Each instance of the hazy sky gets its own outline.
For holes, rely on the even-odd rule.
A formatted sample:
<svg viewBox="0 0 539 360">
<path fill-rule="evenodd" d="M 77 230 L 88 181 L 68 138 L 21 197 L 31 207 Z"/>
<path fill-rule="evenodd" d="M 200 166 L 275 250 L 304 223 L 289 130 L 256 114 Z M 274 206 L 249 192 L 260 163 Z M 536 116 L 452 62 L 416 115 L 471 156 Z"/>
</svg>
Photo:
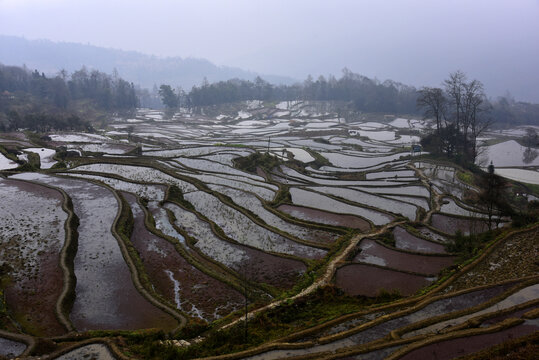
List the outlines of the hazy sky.
<svg viewBox="0 0 539 360">
<path fill-rule="evenodd" d="M 29 39 L 45 39 L 83 43 L 166 56 L 196 57 L 205 58 L 219 65 L 229 65 L 268 74 L 286 75 L 302 79 L 308 74 L 315 76 L 333 73 L 339 77 L 343 66 L 364 75 L 382 80 L 389 78 L 413 85 L 439 85 L 449 72 L 460 69 L 483 82 L 491 95 L 502 95 L 507 89 L 518 98 L 539 102 L 539 0 L 533 0 L 314 0 L 95 0 L 0 0 L 0 34 L 23 36 Z"/>
</svg>

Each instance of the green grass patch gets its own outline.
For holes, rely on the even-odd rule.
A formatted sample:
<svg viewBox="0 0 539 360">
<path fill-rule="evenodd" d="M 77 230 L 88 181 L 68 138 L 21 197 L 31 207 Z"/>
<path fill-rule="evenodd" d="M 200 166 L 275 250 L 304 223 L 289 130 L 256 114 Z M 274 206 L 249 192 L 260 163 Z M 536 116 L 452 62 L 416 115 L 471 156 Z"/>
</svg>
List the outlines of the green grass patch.
<svg viewBox="0 0 539 360">
<path fill-rule="evenodd" d="M 179 204 L 192 211 L 196 211 L 196 210 L 192 204 L 186 200 L 185 200 L 182 192 L 180 188 L 175 185 L 170 185 L 168 191 L 167 201 L 175 202 Z M 146 206 L 147 204 L 147 199 L 146 201 Z"/>
<path fill-rule="evenodd" d="M 474 185 L 474 179 L 473 174 L 469 173 L 470 172 L 457 171 L 457 176 L 459 180 L 469 185 Z"/>
<path fill-rule="evenodd" d="M 387 231 L 382 234 L 377 236 L 374 240 L 378 240 L 387 245 L 393 247 L 395 247 L 396 243 L 393 232 L 389 231 Z"/>
<path fill-rule="evenodd" d="M 28 164 L 34 169 L 40 169 L 40 165 L 41 166 L 39 154 L 33 152 L 29 152 L 28 155 Z"/>
<path fill-rule="evenodd" d="M 291 203 L 291 195 L 289 191 L 290 185 L 280 184 L 279 189 L 274 199 L 270 204 L 273 207 L 277 207 L 282 204 L 287 203 Z"/>
<path fill-rule="evenodd" d="M 475 256 L 482 250 L 483 246 L 491 241 L 495 238 L 495 231 L 489 231 L 479 234 L 474 234 L 466 236 L 461 233 L 463 232 L 457 231 L 454 237 L 454 241 L 449 243 L 445 246 L 447 251 L 451 253 L 459 254 L 462 260 L 466 260 Z"/>
<path fill-rule="evenodd" d="M 329 162 L 329 160 L 324 157 L 317 152 L 309 148 L 305 147 L 303 149 L 309 153 L 315 160 L 310 163 L 309 163 L 313 168 L 318 169 L 323 166 L 329 166 L 333 165 Z"/>
<path fill-rule="evenodd" d="M 227 147 L 244 148 L 250 148 L 250 146 L 242 144 L 235 144 L 219 143 L 215 143 L 212 145 L 217 146 Z"/>
<path fill-rule="evenodd" d="M 80 220 L 74 211 L 73 203 L 71 198 L 67 194 L 65 208 L 69 210 L 72 215 L 69 221 L 70 237 L 69 245 L 66 249 L 65 264 L 69 270 L 69 276 L 70 286 L 66 295 L 61 303 L 62 313 L 69 317 L 76 297 L 76 282 L 77 280 L 74 271 L 74 260 L 78 250 L 78 236 L 79 238 L 78 228 L 80 224 Z"/>
</svg>

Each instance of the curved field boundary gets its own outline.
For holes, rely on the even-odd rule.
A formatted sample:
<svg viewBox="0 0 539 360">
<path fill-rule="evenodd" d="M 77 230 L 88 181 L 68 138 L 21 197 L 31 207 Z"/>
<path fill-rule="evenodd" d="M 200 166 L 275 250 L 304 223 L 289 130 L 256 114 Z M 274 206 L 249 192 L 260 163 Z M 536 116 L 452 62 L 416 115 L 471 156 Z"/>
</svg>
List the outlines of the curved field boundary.
<svg viewBox="0 0 539 360">
<path fill-rule="evenodd" d="M 315 193 L 345 204 L 356 207 L 375 211 L 395 218 L 387 224 L 394 222 L 392 221 L 397 221 L 405 218 L 403 215 L 389 212 L 389 211 L 381 209 L 368 205 L 362 204 L 346 199 L 330 194 L 324 193 L 316 190 L 310 189 L 306 189 L 302 186 L 296 187 L 306 191 L 310 191 Z M 363 218 L 363 217 L 355 214 L 341 213 L 347 215 L 352 215 L 360 217 L 369 222 L 373 228 L 376 226 L 371 220 Z M 298 206 L 297 204 L 290 203 L 293 205 Z M 308 206 L 299 205 L 304 207 Z M 408 220 L 408 218 L 405 219 Z"/>
<path fill-rule="evenodd" d="M 458 206 L 467 211 L 480 214 L 487 215 L 488 215 L 488 211 L 485 209 L 478 208 L 474 208 L 469 205 L 465 203 L 460 199 L 451 194 L 445 194 L 444 198 L 445 197 L 449 198 L 455 202 L 457 206 Z M 447 213 L 442 213 L 445 214 L 453 215 L 455 214 Z M 493 214 L 494 219 L 496 214 Z M 476 191 L 479 192 L 478 188 Z"/>
<path fill-rule="evenodd" d="M 313 292 L 319 288 L 330 284 L 337 269 L 339 264 L 345 261 L 350 252 L 356 247 L 360 240 L 366 237 L 378 235 L 384 232 L 389 228 L 400 224 L 404 222 L 385 224 L 383 227 L 366 234 L 361 234 L 354 237 L 349 241 L 345 248 L 335 255 L 325 267 L 325 271 L 322 276 L 315 280 L 312 284 L 295 295 L 286 299 L 277 300 L 265 306 L 252 311 L 245 316 L 239 318 L 221 327 L 222 330 L 233 326 L 247 317 L 247 319 L 253 318 L 256 314 L 276 307 L 287 301 L 292 301 L 305 296 Z"/>
<path fill-rule="evenodd" d="M 247 193 L 256 197 L 260 202 L 263 208 L 269 212 L 286 221 L 296 225 L 314 229 L 334 232 L 343 233 L 343 229 L 327 225 L 314 223 L 312 224 L 290 217 L 288 217 L 269 206 L 267 201 L 261 198 L 255 193 L 249 190 L 236 188 L 238 187 L 223 185 L 224 186 Z M 299 243 L 303 243 L 307 245 L 320 248 L 320 243 L 315 242 L 311 242 L 307 240 L 300 239 L 289 233 L 283 232 L 288 237 Z M 237 205 L 234 201 L 234 199 L 231 199 L 233 202 L 247 213 L 251 214 L 252 218 L 258 219 L 260 217 L 251 211 L 242 207 L 241 205 Z M 281 230 L 264 222 L 263 220 L 259 219 L 259 221 L 271 227 L 273 232 L 278 232 Z M 228 200 L 228 196 L 219 192 L 214 190 L 210 190 L 222 195 Z M 321 244 L 323 246 L 329 247 L 329 245 Z M 282 189 L 279 186 L 279 191 Z M 314 244 L 319 244 L 318 246 Z"/>
<path fill-rule="evenodd" d="M 70 197 L 64 190 L 42 183 L 26 180 L 18 180 L 33 184 L 37 186 L 42 186 L 60 192 L 63 198 L 62 209 L 69 215 L 64 223 L 65 237 L 65 241 L 60 253 L 60 266 L 62 270 L 64 283 L 62 291 L 56 302 L 55 308 L 55 312 L 58 319 L 68 332 L 73 332 L 75 329 L 69 318 L 69 316 L 75 297 L 76 277 L 74 271 L 74 259 L 77 252 L 78 244 L 78 232 L 77 230 L 79 222 L 78 216 L 75 214 L 72 201 Z"/>
<path fill-rule="evenodd" d="M 178 233 L 184 237 L 190 250 L 194 251 L 200 259 L 220 269 L 223 274 L 227 274 L 239 282 L 243 282 L 249 284 L 248 291 L 255 292 L 254 289 L 257 289 L 274 296 L 278 295 L 257 283 L 243 280 L 237 272 L 223 264 L 203 253 L 194 245 L 195 239 L 190 236 L 182 229 L 177 226 L 171 217 L 171 211 L 165 208 L 172 226 Z M 254 250 L 263 251 L 249 245 L 239 243 L 234 240 L 229 238 L 222 231 L 217 231 L 214 229 L 220 229 L 220 227 L 211 221 L 204 218 L 204 216 L 195 211 L 194 213 L 199 219 L 207 222 L 216 236 L 220 239 L 231 244 L 239 246 L 244 246 Z M 305 259 L 300 258 L 289 255 L 270 252 L 267 252 L 268 254 L 299 261 L 306 263 Z M 164 201 L 178 206 L 184 210 L 191 211 L 181 204 L 172 200 Z M 242 286 L 242 291 L 246 290 Z M 233 287 L 239 291 L 239 288 Z M 218 279 L 216 280 L 223 281 L 222 279 Z M 228 284 L 232 286 L 229 282 Z"/>
<path fill-rule="evenodd" d="M 521 304 L 520 304 L 501 310 L 476 316 L 471 318 L 464 322 L 460 324 L 453 326 L 446 331 L 440 331 L 440 333 L 446 333 L 454 331 L 463 330 L 463 329 L 477 327 L 486 320 L 487 320 L 493 317 L 506 315 L 521 310 L 534 306 L 539 306 L 539 299 L 534 299 Z M 522 314 L 521 318 L 532 319 L 539 317 L 539 308 L 536 307 L 535 309 L 527 311 L 526 313 Z"/>
<path fill-rule="evenodd" d="M 431 344 L 454 339 L 498 332 L 521 324 L 525 321 L 522 319 L 509 318 L 498 324 L 489 327 L 481 328 L 468 329 L 430 337 L 426 339 L 415 342 L 405 348 L 397 350 L 396 352 L 385 358 L 385 360 L 395 360 L 400 358 L 412 351 Z"/>
<path fill-rule="evenodd" d="M 436 274 L 432 274 L 416 272 L 408 270 L 394 268 L 386 265 L 382 265 L 371 263 L 359 261 L 347 261 L 338 265 L 337 268 L 338 270 L 345 267 L 349 266 L 360 265 L 368 266 L 384 270 L 388 270 L 404 274 L 417 276 L 424 277 L 433 277 L 438 275 Z M 333 280 L 335 280 L 335 276 Z"/>
<path fill-rule="evenodd" d="M 493 243 L 482 254 L 467 265 L 460 269 L 461 270 L 437 286 L 429 293 L 415 298 L 407 299 L 395 303 L 391 306 L 395 306 L 416 303 L 413 309 L 417 310 L 427 305 L 431 302 L 448 297 L 459 295 L 468 292 L 517 281 L 518 279 L 507 280 L 494 284 L 484 285 L 443 295 L 437 295 L 450 285 L 458 278 L 472 269 L 485 259 L 496 247 L 510 237 L 523 232 L 532 231 L 539 227 L 539 223 L 535 225 L 527 229 L 511 231 L 509 234 L 503 234 Z M 320 341 L 329 342 L 339 340 L 331 338 L 338 336 L 344 338 L 376 324 L 376 323 L 367 323 L 360 325 L 361 329 L 355 328 L 349 330 L 345 332 L 330 336 L 331 340 L 328 338 L 321 338 Z M 398 316 L 394 314 L 389 314 L 375 320 L 375 322 L 384 317 L 388 320 Z M 528 277 L 519 280 L 529 280 L 534 283 L 539 275 L 534 276 Z M 406 313 L 398 312 L 399 316 L 408 314 L 409 310 L 407 308 Z M 355 315 L 349 314 L 346 319 L 357 317 Z M 363 313 L 355 313 L 360 317 Z M 380 310 L 375 308 L 372 311 Z"/>
<path fill-rule="evenodd" d="M 74 259 L 77 252 L 78 244 L 78 233 L 77 229 L 79 222 L 78 216 L 74 212 L 72 201 L 68 194 L 60 189 L 56 189 L 62 193 L 64 200 L 62 207 L 68 214 L 68 218 L 65 223 L 66 240 L 61 251 L 61 267 L 64 274 L 64 287 L 60 296 L 57 301 L 55 309 L 59 320 L 69 332 L 76 330 L 68 317 L 75 298 L 76 277 L 74 271 Z"/>
<path fill-rule="evenodd" d="M 117 161 L 111 161 L 111 159 L 104 158 L 105 159 L 87 159 L 76 166 L 91 164 L 101 164 L 99 163 L 118 165 L 126 165 L 144 167 L 160 171 L 167 175 L 189 183 L 195 186 L 198 190 L 203 191 L 217 197 L 224 204 L 233 208 L 246 216 L 258 225 L 268 230 L 276 233 L 292 241 L 305 245 L 326 250 L 329 248 L 329 245 L 302 240 L 292 236 L 287 233 L 272 227 L 244 208 L 239 206 L 231 200 L 227 199 L 228 197 L 220 193 L 210 189 L 200 180 L 172 171 L 161 166 L 154 166 L 157 164 L 147 164 L 147 160 L 142 162 L 138 159 L 133 159 L 117 158 L 123 160 Z M 104 176 L 111 175 L 97 172 L 77 171 L 75 167 L 70 170 L 78 173 Z M 120 180 L 142 184 L 148 184 L 150 183 L 137 182 L 122 178 L 116 177 L 113 173 L 113 178 Z M 163 183 L 157 183 L 166 186 L 169 184 Z"/>
<path fill-rule="evenodd" d="M 539 280 L 539 276 L 535 276 L 535 277 L 517 284 L 501 294 L 492 298 L 487 301 L 472 307 L 471 307 L 455 312 L 448 313 L 432 317 L 419 321 L 391 331 L 391 337 L 394 339 L 399 339 L 403 335 L 409 332 L 429 326 L 441 322 L 465 315 L 472 314 L 496 304 L 514 293 L 528 286 L 536 284 Z M 531 304 L 539 303 L 539 298 L 526 303 L 528 307 Z M 501 311 L 495 313 L 503 313 Z"/>
<path fill-rule="evenodd" d="M 304 205 L 298 205 L 288 201 L 284 201 L 278 205 L 286 205 L 308 209 L 322 211 L 339 216 L 339 215 L 352 216 L 356 217 L 366 222 L 369 226 L 369 231 L 373 231 L 376 227 L 372 222 L 372 221 L 361 216 L 356 214 L 344 213 L 339 213 L 326 210 L 323 210 Z M 287 217 L 292 219 L 297 222 L 299 221 L 303 221 L 310 226 L 310 223 L 303 220 L 298 219 L 288 214 L 285 214 L 280 217 Z M 341 230 L 351 229 L 345 227 L 333 226 L 336 228 Z M 323 225 L 325 226 L 329 226 L 330 229 L 332 225 Z M 359 231 L 359 229 L 353 229 Z"/>
<path fill-rule="evenodd" d="M 78 175 L 89 175 L 112 179 L 134 184 L 146 186 L 158 186 L 167 187 L 167 184 L 154 182 L 147 182 L 137 181 L 125 178 L 117 174 L 96 172 L 92 171 L 70 171 L 66 173 L 65 171 L 61 171 L 57 173 L 60 175 L 69 174 L 68 176 L 72 177 L 76 177 Z M 100 181 L 95 179 L 88 179 L 83 177 L 78 178 L 88 181 L 93 180 Z M 99 183 L 101 186 L 102 182 Z"/>
<path fill-rule="evenodd" d="M 238 292 L 243 293 L 244 291 L 244 287 L 239 279 L 233 277 L 229 274 L 224 274 L 221 267 L 216 269 L 205 265 L 200 257 L 195 257 L 187 252 L 187 250 L 182 246 L 178 240 L 165 234 L 158 230 L 155 226 L 153 217 L 145 206 L 142 206 L 145 216 L 144 222 L 147 229 L 153 234 L 164 239 L 173 245 L 178 253 L 190 264 L 207 275 L 230 286 Z"/>
<path fill-rule="evenodd" d="M 247 247 L 257 251 L 263 251 L 262 250 L 251 245 L 238 242 L 238 241 L 227 236 L 220 226 L 195 209 L 194 207 L 190 208 L 191 204 L 186 200 L 182 200 L 182 204 L 176 199 L 170 198 L 170 187 L 168 187 L 166 193 L 164 203 L 168 202 L 180 207 L 181 208 L 194 214 L 199 219 L 209 224 L 214 234 L 222 240 L 235 245 Z M 284 258 L 300 261 L 301 262 L 308 266 L 314 260 L 302 258 L 298 256 L 270 251 L 264 251 L 269 254 Z M 175 230 L 187 239 L 189 239 L 191 243 L 188 242 L 190 248 L 197 252 L 201 256 L 207 258 L 207 255 L 201 253 L 197 248 L 192 246 L 193 238 L 175 224 L 172 220 L 171 223 Z M 222 267 L 223 265 L 208 257 L 208 260 Z M 168 219 L 172 219 L 170 213 Z M 330 245 L 323 249 L 327 250 Z M 168 214 L 170 212 L 166 209 Z M 225 269 L 227 272 L 229 269 Z"/>
<path fill-rule="evenodd" d="M 111 230 L 112 234 L 117 240 L 124 258 L 129 268 L 134 285 L 140 294 L 153 305 L 175 318 L 179 323 L 178 330 L 184 327 L 187 323 L 186 317 L 152 294 L 146 289 L 144 287 L 140 278 L 141 276 L 138 269 L 129 252 L 126 242 L 129 241 L 117 232 L 118 223 L 124 211 L 131 211 L 131 209 L 126 207 L 127 201 L 113 189 L 108 187 L 112 192 L 118 203 L 119 210 L 114 220 Z"/>
<path fill-rule="evenodd" d="M 277 210 L 273 207 L 263 202 L 263 206 L 266 210 L 271 212 L 285 221 L 289 222 L 293 224 L 313 229 L 322 230 L 341 234 L 345 233 L 347 228 L 343 227 L 329 225 L 311 222 L 299 219 L 285 213 L 281 212 Z"/>
<path fill-rule="evenodd" d="M 394 309 L 395 308 L 400 308 L 403 304 L 396 304 L 395 302 L 383 305 L 372 305 L 366 309 L 359 312 L 344 315 L 313 327 L 302 330 L 289 335 L 282 338 L 277 341 L 279 342 L 286 343 L 309 336 L 310 336 L 326 329 L 342 323 L 371 313 Z"/>
<path fill-rule="evenodd" d="M 432 290 L 432 294 L 438 293 L 445 289 L 449 286 L 461 276 L 468 272 L 480 263 L 485 259 L 499 246 L 513 236 L 530 231 L 530 232 L 535 230 L 539 228 L 539 223 L 535 223 L 528 227 L 523 229 L 512 230 L 507 233 L 503 233 L 486 245 L 482 253 L 462 264 L 458 268 L 458 272 L 454 274 L 447 279 L 434 289 Z"/>
<path fill-rule="evenodd" d="M 124 201 L 113 188 L 99 181 L 90 179 L 86 179 L 83 181 L 87 181 L 103 187 L 112 192 L 118 204 L 118 211 L 111 227 L 111 233 L 116 239 L 123 257 L 127 264 L 135 287 L 140 294 L 153 305 L 177 319 L 180 323 L 179 328 L 183 327 L 186 323 L 186 318 L 162 301 L 159 300 L 143 287 L 138 270 L 134 262 L 130 256 L 129 252 L 122 236 L 116 231 L 120 217 L 121 217 L 124 210 Z M 57 177 L 71 179 L 71 177 L 55 174 Z M 68 195 L 62 190 L 61 191 L 70 199 Z M 74 291 L 74 283 L 73 286 L 73 296 L 75 296 Z M 74 251 L 73 258 L 76 253 L 76 251 Z M 73 215 L 76 216 L 73 211 Z M 63 300 L 64 302 L 68 300 Z"/>
<path fill-rule="evenodd" d="M 412 337 L 408 339 L 386 340 L 388 341 L 380 340 L 381 345 L 370 345 L 375 343 L 361 345 L 347 348 L 349 350 L 327 357 L 322 357 L 322 359 L 336 359 L 345 356 L 349 356 L 356 355 L 380 349 L 398 345 L 403 345 L 407 343 L 415 343 L 427 340 L 437 335 L 426 334 Z M 537 299 L 516 306 L 492 313 L 485 314 L 469 319 L 463 323 L 455 326 L 445 333 L 446 334 L 450 332 L 459 332 L 471 328 L 477 328 L 483 321 L 496 316 L 509 314 L 515 311 L 521 310 L 539 303 Z M 520 318 L 527 319 L 537 318 L 537 309 L 526 312 Z"/>
<path fill-rule="evenodd" d="M 0 337 L 1 337 L 14 341 L 26 344 L 27 346 L 23 353 L 19 356 L 21 357 L 25 357 L 29 355 L 33 350 L 36 344 L 34 337 L 25 334 L 13 333 L 8 331 L 2 330 L 0 330 Z"/>
<path fill-rule="evenodd" d="M 357 355 L 394 346 L 410 344 L 409 346 L 397 350 L 386 359 L 391 359 L 395 360 L 416 349 L 434 343 L 457 338 L 484 334 L 493 333 L 518 325 L 524 321 L 523 319 L 537 317 L 537 312 L 532 310 L 522 315 L 520 319 L 509 318 L 489 327 L 479 328 L 478 326 L 483 321 L 491 317 L 509 313 L 513 311 L 525 308 L 532 304 L 527 303 L 504 310 L 505 311 L 486 314 L 473 318 L 443 334 L 430 334 L 418 335 L 407 339 L 383 338 L 369 343 L 348 347 L 344 349 L 338 350 L 334 354 L 326 355 L 323 353 L 317 353 L 294 357 L 290 359 L 322 359 L 327 360 L 338 359 L 347 356 Z"/>
<path fill-rule="evenodd" d="M 282 236 L 294 242 L 304 245 L 325 250 L 327 250 L 332 246 L 326 244 L 313 242 L 301 239 L 300 239 L 285 232 L 266 223 L 255 214 L 248 210 L 236 204 L 232 199 L 225 195 L 216 191 L 207 188 L 205 189 L 199 189 L 216 197 L 224 204 L 238 211 L 247 217 L 257 225 Z"/>
<path fill-rule="evenodd" d="M 313 342 L 308 342 L 306 343 L 301 343 L 297 344 L 293 343 L 271 343 L 263 345 L 257 348 L 245 350 L 240 352 L 229 354 L 213 356 L 209 357 L 199 358 L 196 360 L 232 360 L 241 359 L 252 356 L 262 353 L 275 350 L 288 350 L 301 349 L 305 347 L 307 343 L 308 346 L 313 346 L 316 344 Z"/>
<path fill-rule="evenodd" d="M 433 239 L 429 238 L 424 234 L 419 231 L 415 227 L 408 225 L 404 225 L 403 228 L 409 233 L 414 236 L 426 241 L 436 244 L 442 245 L 446 245 L 448 243 Z M 423 227 L 424 227 L 437 234 L 441 236 L 444 236 L 449 238 L 452 236 L 448 236 L 442 232 L 432 227 L 426 223 L 424 223 L 425 219 L 423 219 L 423 221 L 419 223 Z"/>
<path fill-rule="evenodd" d="M 419 220 L 418 217 L 418 212 L 421 207 L 419 205 L 400 200 L 387 197 L 387 194 L 379 193 L 371 193 L 363 190 L 359 188 L 349 188 L 345 186 L 325 185 L 317 185 L 308 187 L 304 186 L 295 186 L 296 188 L 300 188 L 309 191 L 313 191 L 326 196 L 334 198 L 336 200 L 356 206 L 374 210 L 387 214 L 391 215 L 397 219 L 404 218 L 408 219 L 409 218 L 401 213 L 392 212 L 388 210 L 365 204 L 351 200 L 341 196 L 323 192 L 316 190 L 318 187 L 341 188 L 349 189 L 357 192 L 371 196 L 375 196 L 392 202 L 407 204 L 416 208 L 416 215 L 415 219 L 409 219 L 411 221 Z M 411 186 L 407 182 L 406 184 L 398 185 L 393 188 L 406 187 Z"/>
<path fill-rule="evenodd" d="M 296 359 L 333 359 L 370 352 L 388 347 L 417 342 L 417 341 L 431 337 L 431 334 L 418 335 L 410 338 L 401 338 L 398 336 L 394 336 L 392 331 L 383 337 L 367 343 L 349 347 L 344 351 L 337 350 L 337 353 L 322 352 L 302 355 L 291 358 Z M 468 292 L 490 287 L 494 286 L 492 285 L 475 288 L 444 296 L 440 296 L 432 299 L 427 299 L 411 307 L 404 310 L 382 316 L 372 321 L 343 332 L 324 337 L 318 338 L 315 342 L 311 341 L 299 343 L 294 343 L 295 348 L 305 349 L 313 346 L 313 344 L 325 344 L 340 340 L 372 327 L 381 323 L 398 317 L 407 315 L 416 311 L 435 301 L 459 295 Z M 295 334 L 272 343 L 271 350 L 285 350 L 290 348 L 288 343 L 283 341 L 290 341 L 299 336 Z M 309 335 L 316 332 L 312 330 L 315 329 L 318 331 L 328 327 L 326 323 L 302 332 L 302 336 Z M 264 347 L 261 347 L 250 350 L 250 355 L 259 354 L 270 350 Z M 341 322 L 345 317 L 333 320 L 331 325 L 335 325 Z M 516 287 L 504 292 L 505 296 L 514 291 Z M 382 308 L 376 308 L 369 311 L 364 311 L 363 314 L 373 312 Z M 395 303 L 382 307 L 386 309 L 396 306 Z M 355 318 L 351 314 L 346 316 L 348 319 Z M 461 316 L 460 311 L 456 316 L 454 313 L 452 317 Z M 239 357 L 227 357 L 226 359 L 235 359 Z M 485 314 L 484 317 L 492 316 L 492 314 Z M 502 295 L 497 297 L 498 301 Z M 415 325 L 415 322 L 409 326 Z"/>
<path fill-rule="evenodd" d="M 48 355 L 48 359 L 55 359 L 72 351 L 85 346 L 93 344 L 100 344 L 105 345 L 108 350 L 109 350 L 115 359 L 122 360 L 130 360 L 133 359 L 125 355 L 121 352 L 113 341 L 109 338 L 103 337 L 94 338 L 83 340 L 74 344 L 52 353 Z"/>
<path fill-rule="evenodd" d="M 436 301 L 451 298 L 460 295 L 479 290 L 486 289 L 497 285 L 488 285 L 462 290 L 458 292 L 442 295 L 434 296 L 424 295 L 421 297 L 400 302 L 400 305 L 408 304 L 413 305 L 400 311 L 384 315 L 373 320 L 348 330 L 335 334 L 319 338 L 318 341 L 323 344 L 333 342 L 350 336 L 384 322 L 413 313 Z M 515 280 L 510 281 L 514 282 Z"/>
<path fill-rule="evenodd" d="M 429 178 L 425 175 L 421 169 L 415 167 L 415 165 L 411 162 L 405 166 L 415 171 L 421 182 L 425 188 L 429 190 L 430 194 L 430 208 L 427 212 L 422 221 L 422 222 L 426 223 L 430 223 L 430 220 L 433 212 L 439 212 L 441 207 L 441 201 L 444 194 L 439 194 L 429 182 Z"/>
<path fill-rule="evenodd" d="M 419 160 L 419 161 L 433 165 L 438 166 L 443 166 L 451 168 L 455 169 L 455 173 L 458 171 L 462 172 L 466 172 L 466 170 L 460 166 L 460 165 L 443 160 L 437 159 L 436 160 L 426 158 L 428 159 L 423 159 Z M 480 189 L 475 185 L 470 184 L 463 182 L 456 174 L 455 176 L 455 180 L 462 185 L 466 187 L 472 188 L 476 191 L 479 192 Z"/>
<path fill-rule="evenodd" d="M 445 257 L 453 257 L 456 255 L 449 253 L 443 253 L 421 252 L 412 250 L 397 248 L 387 244 L 382 241 L 373 239 L 378 244 L 390 250 L 406 254 L 414 255 L 418 255 L 428 257 L 440 258 Z"/>
</svg>

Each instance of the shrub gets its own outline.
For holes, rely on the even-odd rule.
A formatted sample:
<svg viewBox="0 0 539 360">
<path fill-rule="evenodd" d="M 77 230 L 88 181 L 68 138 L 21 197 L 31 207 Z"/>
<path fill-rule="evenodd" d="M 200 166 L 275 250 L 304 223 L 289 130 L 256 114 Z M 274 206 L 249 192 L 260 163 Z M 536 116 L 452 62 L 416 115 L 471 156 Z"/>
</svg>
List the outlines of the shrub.
<svg viewBox="0 0 539 360">
<path fill-rule="evenodd" d="M 234 161 L 237 167 L 242 170 L 253 173 L 257 173 L 256 172 L 257 167 L 261 167 L 269 171 L 281 164 L 280 160 L 276 156 L 266 153 L 255 152 L 246 157 L 237 158 Z"/>
<path fill-rule="evenodd" d="M 37 153 L 29 152 L 28 155 L 28 164 L 34 169 L 39 169 L 41 165 L 40 162 L 40 158 L 38 154 Z"/>
</svg>

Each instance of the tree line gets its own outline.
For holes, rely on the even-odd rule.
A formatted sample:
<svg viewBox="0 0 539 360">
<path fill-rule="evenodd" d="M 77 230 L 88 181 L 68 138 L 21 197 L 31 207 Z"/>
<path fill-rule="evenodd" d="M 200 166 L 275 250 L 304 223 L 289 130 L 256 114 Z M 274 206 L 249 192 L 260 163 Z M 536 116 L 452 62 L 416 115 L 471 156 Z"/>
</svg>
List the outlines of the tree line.
<svg viewBox="0 0 539 360">
<path fill-rule="evenodd" d="M 352 72 L 345 68 L 341 77 L 338 79 L 331 75 L 327 78 L 320 76 L 315 80 L 309 75 L 304 82 L 291 85 L 274 85 L 257 76 L 254 81 L 234 79 L 209 84 L 205 79 L 200 86 L 194 86 L 187 94 L 180 89 L 176 91 L 164 83 L 159 89 L 159 95 L 164 105 L 170 109 L 178 106 L 191 107 L 197 107 L 251 100 L 276 101 L 306 100 L 321 101 L 347 101 L 354 110 L 372 112 L 416 113 L 416 88 L 389 80 L 382 82 Z"/>
<path fill-rule="evenodd" d="M 446 81 L 441 88 L 425 88 L 419 89 L 389 80 L 382 82 L 352 72 L 345 68 L 340 78 L 319 76 L 315 81 L 310 75 L 304 82 L 288 85 L 274 85 L 257 76 L 253 81 L 235 79 L 210 83 L 205 78 L 199 86 L 194 86 L 188 93 L 179 88 L 174 90 L 170 85 L 164 84 L 153 90 L 167 109 L 174 109 L 179 107 L 194 108 L 251 100 L 276 101 L 308 100 L 315 101 L 342 101 L 348 104 L 349 110 L 361 112 L 378 112 L 398 114 L 410 114 L 419 115 L 423 110 L 429 118 L 434 115 L 425 108 L 425 101 L 436 101 L 436 99 L 445 101 L 440 109 L 444 124 L 457 120 L 459 129 L 452 129 L 460 135 L 472 135 L 481 128 L 470 129 L 476 120 L 484 119 L 487 112 L 493 126 L 502 127 L 512 127 L 518 125 L 539 124 L 539 105 L 516 101 L 509 95 L 495 99 L 487 99 L 484 93 L 483 85 L 477 80 L 467 82 L 465 74 L 459 71 L 450 75 L 455 75 L 453 92 L 450 92 Z M 468 140 L 461 137 L 459 144 L 454 144 L 458 148 L 450 151 L 463 152 L 462 146 L 468 148 Z M 467 92 L 468 98 L 460 99 L 460 92 Z M 480 98 L 481 104 L 473 105 Z M 473 106 L 463 111 L 462 107 Z"/>
<path fill-rule="evenodd" d="M 89 70 L 84 67 L 70 75 L 62 69 L 56 76 L 48 77 L 36 70 L 32 72 L 23 67 L 0 65 L 0 130 L 10 130 L 20 128 L 27 128 L 40 131 L 50 128 L 58 129 L 79 128 L 87 126 L 86 122 L 78 117 L 80 112 L 85 110 L 112 111 L 127 111 L 135 109 L 138 105 L 138 100 L 134 85 L 120 78 L 115 72 L 112 76 L 96 70 Z"/>
</svg>

